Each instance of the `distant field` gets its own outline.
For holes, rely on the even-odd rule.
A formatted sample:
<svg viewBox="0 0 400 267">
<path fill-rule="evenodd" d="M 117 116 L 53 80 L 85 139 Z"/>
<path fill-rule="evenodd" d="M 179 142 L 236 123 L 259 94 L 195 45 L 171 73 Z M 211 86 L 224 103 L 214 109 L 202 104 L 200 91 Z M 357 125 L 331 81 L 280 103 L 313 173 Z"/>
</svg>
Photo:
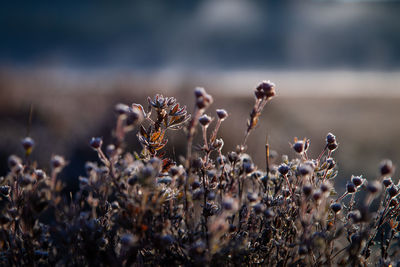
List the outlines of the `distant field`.
<svg viewBox="0 0 400 267">
<path fill-rule="evenodd" d="M 127 72 L 87 72 L 83 73 L 67 71 L 4 71 L 0 72 L 0 129 L 1 171 L 0 175 L 4 174 L 7 154 L 15 152 L 21 138 L 26 134 L 29 106 L 33 102 L 34 114 L 31 135 L 37 140 L 38 148 L 42 153 L 36 156 L 44 165 L 53 153 L 62 153 L 68 158 L 74 158 L 77 165 L 81 164 L 79 155 L 84 153 L 93 154 L 86 144 L 91 136 L 102 136 L 107 137 L 114 124 L 113 105 L 118 102 L 130 103 L 134 102 L 145 103 L 145 96 L 158 92 L 176 96 L 180 102 L 192 107 L 192 88 L 197 85 L 204 86 L 214 95 L 215 101 L 209 113 L 213 113 L 215 108 L 224 107 L 233 115 L 224 122 L 221 132 L 225 137 L 225 151 L 231 150 L 243 137 L 246 121 L 252 106 L 252 90 L 259 80 L 270 79 L 276 82 L 278 95 L 264 111 L 260 125 L 248 143 L 249 149 L 255 153 L 255 158 L 260 167 L 264 167 L 264 152 L 263 147 L 267 134 L 273 149 L 280 154 L 290 153 L 289 144 L 295 136 L 312 138 L 310 153 L 317 154 L 323 146 L 325 134 L 331 131 L 338 136 L 339 148 L 335 153 L 340 170 L 339 178 L 357 174 L 364 174 L 372 179 L 376 174 L 379 161 L 384 158 L 391 158 L 397 166 L 400 161 L 400 139 L 398 138 L 400 130 L 400 77 L 397 73 L 313 72 L 245 72 L 205 73 L 194 75 L 178 75 L 166 72 L 151 75 L 147 73 L 135 74 Z M 172 152 L 173 142 L 177 151 L 183 146 L 172 139 L 168 149 Z M 129 137 L 131 149 L 138 145 L 133 134 Z"/>
</svg>

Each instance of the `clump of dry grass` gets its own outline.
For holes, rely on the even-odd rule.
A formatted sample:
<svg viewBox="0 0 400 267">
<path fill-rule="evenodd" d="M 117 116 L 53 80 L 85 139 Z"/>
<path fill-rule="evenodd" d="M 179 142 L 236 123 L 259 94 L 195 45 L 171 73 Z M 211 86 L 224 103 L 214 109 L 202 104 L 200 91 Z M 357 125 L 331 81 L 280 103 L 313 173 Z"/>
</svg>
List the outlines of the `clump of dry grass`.
<svg viewBox="0 0 400 267">
<path fill-rule="evenodd" d="M 47 172 L 40 169 L 30 156 L 35 144 L 29 136 L 22 141 L 25 154 L 23 159 L 13 155 L 9 158 L 10 173 L 0 179 L 0 261 L 2 265 L 96 265 L 196 265 L 222 265 L 226 266 L 259 264 L 272 266 L 337 265 L 361 265 L 372 264 L 384 266 L 395 263 L 399 256 L 399 185 L 393 182 L 394 167 L 391 161 L 383 161 L 380 170 L 381 176 L 374 181 L 368 181 L 361 176 L 350 177 L 343 196 L 336 196 L 334 180 L 338 172 L 333 155 L 338 146 L 337 138 L 329 132 L 326 137 L 326 144 L 316 159 L 307 152 L 311 144 L 310 139 L 295 139 L 291 146 L 298 156 L 292 159 L 283 155 L 281 164 L 271 164 L 269 149 L 271 144 L 266 144 L 266 169 L 258 168 L 246 152 L 246 142 L 255 128 L 264 107 L 276 94 L 274 84 L 266 80 L 255 88 L 255 103 L 250 114 L 243 141 L 233 151 L 223 154 L 224 141 L 218 137 L 218 132 L 229 112 L 217 108 L 214 118 L 206 113 L 214 99 L 202 88 L 195 89 L 195 109 L 192 115 L 172 97 L 157 96 L 148 99 L 147 109 L 138 104 L 116 106 L 117 122 L 113 133 L 114 141 L 103 149 L 103 139 L 96 137 L 89 142 L 98 155 L 99 161 L 86 163 L 86 176 L 79 177 L 80 187 L 78 192 L 66 196 L 62 192 L 63 184 L 56 178 L 68 162 L 56 154 L 51 161 L 52 168 Z M 166 131 L 184 130 L 186 134 L 187 151 L 177 163 L 162 151 L 167 142 Z M 138 128 L 137 137 L 143 148 L 139 153 L 126 151 L 124 144 L 126 133 Z M 199 127 L 202 137 L 201 144 L 192 144 Z M 355 197 L 361 192 L 365 192 L 365 200 Z"/>
</svg>

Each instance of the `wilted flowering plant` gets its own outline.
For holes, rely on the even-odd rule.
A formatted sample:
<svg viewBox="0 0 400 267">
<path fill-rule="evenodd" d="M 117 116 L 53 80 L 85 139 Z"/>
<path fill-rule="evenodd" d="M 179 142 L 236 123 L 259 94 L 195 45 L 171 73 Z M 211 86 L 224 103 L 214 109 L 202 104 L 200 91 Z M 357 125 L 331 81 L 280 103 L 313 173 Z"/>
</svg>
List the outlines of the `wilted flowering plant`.
<svg viewBox="0 0 400 267">
<path fill-rule="evenodd" d="M 190 115 L 187 114 L 186 107 L 181 107 L 174 97 L 164 97 L 161 95 L 156 95 L 153 100 L 149 97 L 148 100 L 149 106 L 147 115 L 142 106 L 138 104 L 134 104 L 133 107 L 138 107 L 141 111 L 143 116 L 150 124 L 146 130 L 142 123 L 138 136 L 140 142 L 143 146 L 142 156 L 147 157 L 147 156 L 154 157 L 158 150 L 162 149 L 167 144 L 167 139 L 164 139 L 165 133 L 167 129 L 176 130 L 181 129 L 186 122 L 190 119 Z M 156 120 L 151 120 L 151 114 L 154 109 L 156 113 Z"/>
<path fill-rule="evenodd" d="M 9 173 L 0 179 L 0 264 L 6 266 L 28 265 L 33 266 L 104 266 L 112 265 L 121 266 L 166 265 L 181 266 L 220 265 L 227 266 L 260 264 L 267 266 L 349 265 L 360 266 L 371 264 L 382 266 L 399 263 L 399 183 L 395 184 L 393 163 L 387 160 L 381 164 L 379 177 L 374 181 L 369 181 L 360 175 L 352 176 L 347 183 L 345 193 L 338 197 L 333 183 L 338 172 L 333 153 L 338 147 L 336 136 L 329 132 L 326 137 L 326 143 L 318 157 L 314 158 L 307 152 L 312 142 L 308 139 L 295 139 L 291 147 L 298 154 L 293 160 L 283 155 L 280 163 L 270 155 L 270 144 L 266 144 L 266 169 L 258 168 L 247 153 L 245 144 L 251 131 L 255 129 L 263 108 L 276 93 L 274 83 L 263 82 L 255 88 L 255 102 L 245 132 L 244 142 L 233 151 L 223 154 L 224 140 L 217 135 L 222 123 L 228 116 L 228 111 L 217 109 L 215 118 L 205 113 L 214 100 L 202 87 L 195 90 L 195 108 L 192 116 L 173 98 L 160 95 L 148 99 L 147 111 L 140 104 L 116 105 L 117 120 L 113 142 L 107 145 L 103 153 L 103 140 L 95 136 L 89 144 L 98 154 L 99 162 L 88 162 L 85 166 L 86 174 L 79 178 L 79 191 L 65 193 L 58 175 L 68 163 L 62 156 L 54 155 L 51 161 L 52 170 L 47 174 L 30 158 L 34 143 L 32 138 L 23 138 L 24 160 L 14 155 L 9 158 Z M 167 142 L 165 135 L 167 130 L 183 129 L 186 133 L 187 151 L 177 163 L 161 152 Z M 138 129 L 137 137 L 143 148 L 140 154 L 124 150 L 125 133 Z M 200 144 L 193 145 L 194 136 L 200 126 L 202 138 Z M 362 203 L 355 195 L 365 191 L 365 199 Z"/>
</svg>

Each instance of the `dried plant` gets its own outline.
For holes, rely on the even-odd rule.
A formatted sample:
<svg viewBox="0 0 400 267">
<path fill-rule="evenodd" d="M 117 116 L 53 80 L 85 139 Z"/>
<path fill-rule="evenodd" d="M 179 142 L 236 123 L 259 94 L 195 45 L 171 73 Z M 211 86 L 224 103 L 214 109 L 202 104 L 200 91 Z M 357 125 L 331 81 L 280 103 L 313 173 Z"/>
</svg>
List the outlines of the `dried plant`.
<svg viewBox="0 0 400 267">
<path fill-rule="evenodd" d="M 344 194 L 337 196 L 334 183 L 338 170 L 333 155 L 338 146 L 337 138 L 329 132 L 321 152 L 315 159 L 308 151 L 311 140 L 295 138 L 291 146 L 297 156 L 293 160 L 284 155 L 280 162 L 270 158 L 270 143 L 266 144 L 266 169 L 257 168 L 246 151 L 245 143 L 257 124 L 263 108 L 275 94 L 275 85 L 268 81 L 260 84 L 255 91 L 255 102 L 246 128 L 244 142 L 234 151 L 223 153 L 224 142 L 218 135 L 222 122 L 228 118 L 228 112 L 217 108 L 215 119 L 205 113 L 214 99 L 202 88 L 195 89 L 195 108 L 192 116 L 173 98 L 160 95 L 148 99 L 147 111 L 140 104 L 116 104 L 117 122 L 113 133 L 114 141 L 103 150 L 103 139 L 95 136 L 89 143 L 99 158 L 99 162 L 89 162 L 85 165 L 86 175 L 79 178 L 79 191 L 65 194 L 59 174 L 68 163 L 62 156 L 54 155 L 51 160 L 51 169 L 48 173 L 38 167 L 30 155 L 35 144 L 32 138 L 23 138 L 24 160 L 14 155 L 9 157 L 9 173 L 0 179 L 0 265 L 5 266 L 142 266 L 146 265 L 213 266 L 261 265 L 268 266 L 332 266 L 340 265 L 363 266 L 369 265 L 384 266 L 399 264 L 400 225 L 399 183 L 394 181 L 394 166 L 390 160 L 383 161 L 380 167 L 380 178 L 369 180 L 360 175 L 349 177 Z M 180 162 L 175 162 L 162 151 L 167 142 L 166 131 L 185 129 L 187 149 Z M 126 151 L 124 144 L 126 132 L 138 130 L 137 137 L 143 148 L 140 153 Z M 198 128 L 202 137 L 200 144 L 192 144 Z M 363 191 L 365 199 L 357 197 Z"/>
</svg>

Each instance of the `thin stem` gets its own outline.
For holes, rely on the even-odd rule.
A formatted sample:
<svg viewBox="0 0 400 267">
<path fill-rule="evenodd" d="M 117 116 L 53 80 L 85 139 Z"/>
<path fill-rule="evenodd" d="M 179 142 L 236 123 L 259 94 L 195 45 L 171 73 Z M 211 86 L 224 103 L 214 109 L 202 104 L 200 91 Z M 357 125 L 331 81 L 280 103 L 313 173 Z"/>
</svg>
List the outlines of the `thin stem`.
<svg viewBox="0 0 400 267">
<path fill-rule="evenodd" d="M 210 140 L 210 144 L 211 144 L 216 140 L 217 134 L 221 124 L 222 120 L 220 118 L 219 120 L 218 118 L 217 123 L 213 132 Z"/>
<path fill-rule="evenodd" d="M 349 194 L 349 192 L 345 192 L 342 196 L 338 198 L 335 202 L 339 202 L 341 200 Z"/>
<path fill-rule="evenodd" d="M 287 183 L 287 185 L 289 189 L 290 193 L 293 199 L 294 195 L 294 194 L 290 185 L 290 182 L 287 176 L 288 175 L 284 175 L 284 177 Z"/>
<path fill-rule="evenodd" d="M 317 163 L 319 164 L 322 157 L 325 153 L 328 146 L 326 145 L 323 150 L 320 154 L 317 159 Z"/>
</svg>

